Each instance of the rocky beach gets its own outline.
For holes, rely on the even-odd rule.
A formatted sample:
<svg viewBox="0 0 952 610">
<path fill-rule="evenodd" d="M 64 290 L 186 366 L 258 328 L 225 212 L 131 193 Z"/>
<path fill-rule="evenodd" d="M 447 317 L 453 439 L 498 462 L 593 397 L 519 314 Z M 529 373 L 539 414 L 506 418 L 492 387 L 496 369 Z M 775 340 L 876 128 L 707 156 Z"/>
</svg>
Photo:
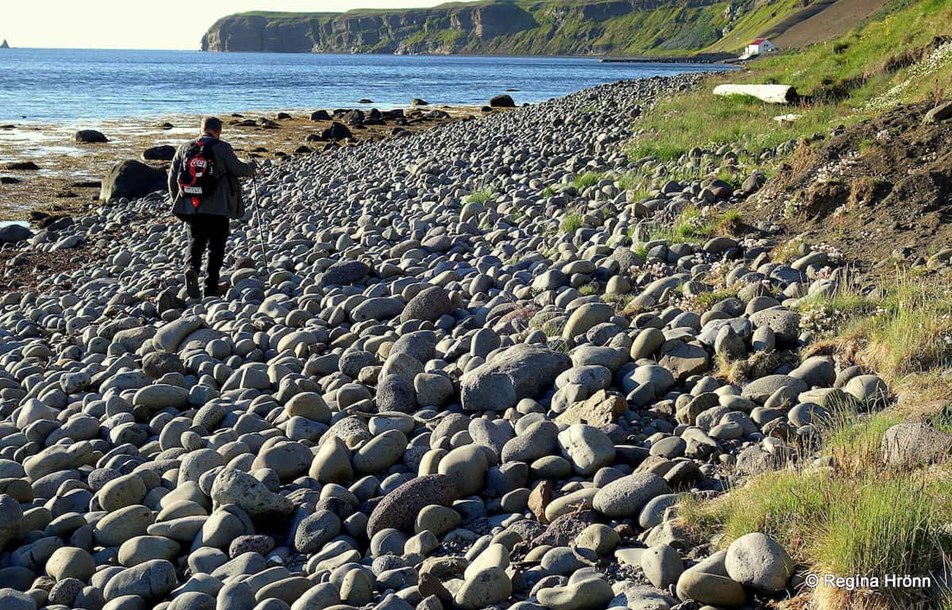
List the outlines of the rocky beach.
<svg viewBox="0 0 952 610">
<path fill-rule="evenodd" d="M 6 287 L 0 298 L 0 609 L 6 610 L 478 610 L 641 610 L 806 607 L 815 584 L 793 551 L 767 532 L 753 531 L 722 544 L 682 518 L 690 502 L 721 497 L 759 473 L 793 469 L 821 478 L 835 468 L 831 457 L 818 452 L 832 419 L 878 411 L 895 401 L 896 392 L 879 373 L 811 346 L 820 321 L 800 309 L 809 299 L 840 294 L 857 282 L 847 256 L 825 242 L 780 247 L 774 225 L 735 213 L 766 179 L 740 148 L 699 149 L 675 162 L 630 158 L 623 146 L 639 131 L 639 117 L 659 99 L 697 87 L 700 76 L 682 76 L 611 83 L 547 102 L 351 146 L 335 146 L 263 161 L 255 184 L 246 184 L 247 217 L 232 223 L 223 297 L 189 300 L 181 278 L 188 244 L 185 228 L 169 214 L 164 192 L 117 198 L 13 240 L 0 251 Z M 948 456 L 952 435 L 925 423 L 891 425 L 875 454 L 891 464 L 920 467 Z"/>
</svg>

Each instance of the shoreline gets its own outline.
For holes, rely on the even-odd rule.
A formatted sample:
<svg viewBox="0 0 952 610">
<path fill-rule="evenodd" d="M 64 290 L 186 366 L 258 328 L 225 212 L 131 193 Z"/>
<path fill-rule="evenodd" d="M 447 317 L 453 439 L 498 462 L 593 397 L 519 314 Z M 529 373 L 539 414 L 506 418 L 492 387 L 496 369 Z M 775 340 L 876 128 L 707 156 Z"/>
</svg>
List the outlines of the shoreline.
<svg viewBox="0 0 952 610">
<path fill-rule="evenodd" d="M 98 205 L 99 183 L 115 164 L 127 159 L 136 159 L 154 167 L 167 168 L 168 161 L 145 161 L 142 155 L 147 148 L 165 145 L 177 146 L 197 133 L 201 115 L 172 113 L 138 118 L 73 119 L 61 121 L 0 121 L 0 179 L 19 182 L 0 184 L 0 221 L 24 221 L 43 213 L 54 217 L 81 214 Z M 225 122 L 224 140 L 231 142 L 240 158 L 283 160 L 291 155 L 320 151 L 327 141 L 310 141 L 338 119 L 313 121 L 309 118 L 316 108 L 291 110 L 269 109 L 216 114 Z M 486 115 L 479 106 L 431 104 L 419 106 L 408 105 L 393 107 L 375 104 L 358 104 L 349 108 L 326 109 L 328 113 L 403 110 L 405 119 L 385 119 L 379 124 L 350 125 L 354 142 L 375 141 L 393 137 L 393 130 L 400 128 L 413 133 L 445 124 Z M 75 133 L 83 128 L 101 132 L 110 140 L 106 143 L 84 144 L 75 141 Z M 8 169 L 9 164 L 33 162 L 38 170 Z"/>
</svg>

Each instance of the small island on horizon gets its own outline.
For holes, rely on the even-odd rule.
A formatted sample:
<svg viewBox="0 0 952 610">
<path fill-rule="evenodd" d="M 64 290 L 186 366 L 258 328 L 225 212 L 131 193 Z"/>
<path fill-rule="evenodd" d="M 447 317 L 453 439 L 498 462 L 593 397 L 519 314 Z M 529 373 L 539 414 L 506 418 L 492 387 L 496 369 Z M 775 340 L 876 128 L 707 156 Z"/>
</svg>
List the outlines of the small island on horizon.
<svg viewBox="0 0 952 610">
<path fill-rule="evenodd" d="M 7 49 L 11 48 L 7 40 L 8 39 L 3 39 L 2 43 L 0 43 L 0 49 Z"/>
</svg>

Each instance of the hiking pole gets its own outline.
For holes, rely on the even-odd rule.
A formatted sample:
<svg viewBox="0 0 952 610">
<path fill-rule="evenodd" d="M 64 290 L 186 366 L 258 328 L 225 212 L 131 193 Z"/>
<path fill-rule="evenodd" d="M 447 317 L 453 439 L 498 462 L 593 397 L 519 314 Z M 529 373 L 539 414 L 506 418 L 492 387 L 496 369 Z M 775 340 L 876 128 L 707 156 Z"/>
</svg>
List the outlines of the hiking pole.
<svg viewBox="0 0 952 610">
<path fill-rule="evenodd" d="M 252 183 L 254 199 L 253 216 L 257 225 L 258 239 L 259 250 L 260 248 L 261 263 L 265 272 L 267 272 L 267 266 L 266 253 L 264 243 L 264 230 L 262 222 L 262 214 L 260 210 L 260 204 L 256 179 L 256 172 L 252 172 Z M 249 255 L 252 250 L 251 241 L 251 237 L 249 234 Z"/>
</svg>

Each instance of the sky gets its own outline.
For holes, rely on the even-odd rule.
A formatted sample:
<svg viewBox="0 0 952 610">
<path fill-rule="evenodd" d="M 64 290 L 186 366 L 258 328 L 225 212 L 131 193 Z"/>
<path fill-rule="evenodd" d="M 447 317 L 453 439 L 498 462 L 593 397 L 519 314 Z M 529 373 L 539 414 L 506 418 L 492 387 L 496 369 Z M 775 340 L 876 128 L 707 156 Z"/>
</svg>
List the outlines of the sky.
<svg viewBox="0 0 952 610">
<path fill-rule="evenodd" d="M 404 8 L 440 5 L 441 0 L 169 0 L 143 2 L 131 0 L 0 0 L 0 40 L 6 38 L 12 47 L 135 49 L 198 49 L 202 35 L 218 18 L 233 13 L 254 10 L 334 12 L 358 8 Z"/>
</svg>

